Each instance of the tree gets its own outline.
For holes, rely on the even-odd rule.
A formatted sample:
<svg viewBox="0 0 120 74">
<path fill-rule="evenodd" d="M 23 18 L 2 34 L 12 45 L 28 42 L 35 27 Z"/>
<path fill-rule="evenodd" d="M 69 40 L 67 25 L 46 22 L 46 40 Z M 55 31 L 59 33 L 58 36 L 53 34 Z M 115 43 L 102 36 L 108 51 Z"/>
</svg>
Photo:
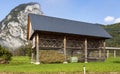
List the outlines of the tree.
<svg viewBox="0 0 120 74">
<path fill-rule="evenodd" d="M 112 39 L 108 39 L 107 42 L 107 46 L 114 47 L 120 47 L 120 23 L 115 23 L 117 24 L 114 24 L 102 26 L 112 37 Z"/>
<path fill-rule="evenodd" d="M 9 63 L 10 59 L 11 61 L 12 54 L 9 50 L 8 52 L 8 49 L 5 48 L 0 45 L 0 63 Z"/>
<path fill-rule="evenodd" d="M 14 51 L 14 55 L 19 56 L 27 56 L 25 55 L 31 56 L 32 43 L 31 45 L 31 43 L 27 43 L 29 44 L 27 45 L 22 46 Z"/>
</svg>

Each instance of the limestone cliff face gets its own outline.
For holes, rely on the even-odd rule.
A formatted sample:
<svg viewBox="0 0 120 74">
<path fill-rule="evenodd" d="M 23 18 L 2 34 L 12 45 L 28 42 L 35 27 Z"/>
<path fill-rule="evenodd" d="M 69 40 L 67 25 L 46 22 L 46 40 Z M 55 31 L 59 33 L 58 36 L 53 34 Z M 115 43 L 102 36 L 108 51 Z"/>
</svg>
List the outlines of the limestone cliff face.
<svg viewBox="0 0 120 74">
<path fill-rule="evenodd" d="M 11 11 L 6 17 L 6 18 L 1 21 L 0 28 L 0 44 L 3 46 L 7 47 L 12 50 L 13 50 L 23 45 L 27 44 L 27 38 L 26 40 L 27 34 L 27 22 L 28 14 L 31 13 L 42 15 L 43 15 L 43 12 L 42 12 L 39 4 L 37 3 L 29 3 L 25 4 L 22 4 L 16 7 L 12 10 Z"/>
</svg>

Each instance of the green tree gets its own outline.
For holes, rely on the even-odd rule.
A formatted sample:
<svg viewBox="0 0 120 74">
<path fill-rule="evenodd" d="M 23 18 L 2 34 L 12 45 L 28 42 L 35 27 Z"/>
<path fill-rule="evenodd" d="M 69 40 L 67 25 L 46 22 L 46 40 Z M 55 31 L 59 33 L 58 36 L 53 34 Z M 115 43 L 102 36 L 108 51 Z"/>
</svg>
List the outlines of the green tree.
<svg viewBox="0 0 120 74">
<path fill-rule="evenodd" d="M 12 54 L 9 50 L 8 52 L 8 49 L 5 48 L 0 45 L 0 63 L 9 63 L 10 59 L 11 61 Z"/>
<path fill-rule="evenodd" d="M 14 51 L 14 55 L 17 56 L 27 56 L 25 55 L 31 56 L 31 54 L 32 44 L 30 42 L 28 45 L 22 46 Z"/>
<path fill-rule="evenodd" d="M 102 26 L 112 37 L 112 39 L 105 40 L 107 41 L 107 46 L 116 47 L 120 47 L 120 23 L 116 23 L 118 24 L 114 24 Z"/>
</svg>

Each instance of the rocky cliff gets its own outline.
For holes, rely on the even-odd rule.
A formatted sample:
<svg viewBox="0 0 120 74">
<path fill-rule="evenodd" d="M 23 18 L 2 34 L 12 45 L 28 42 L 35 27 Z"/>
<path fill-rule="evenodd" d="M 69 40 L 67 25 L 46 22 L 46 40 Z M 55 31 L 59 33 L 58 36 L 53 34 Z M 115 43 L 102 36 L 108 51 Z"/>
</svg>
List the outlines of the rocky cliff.
<svg viewBox="0 0 120 74">
<path fill-rule="evenodd" d="M 26 41 L 27 33 L 27 22 L 28 14 L 31 13 L 42 15 L 43 13 L 41 10 L 40 5 L 37 3 L 29 3 L 25 4 L 22 4 L 18 6 L 11 10 L 11 12 L 5 17 L 6 18 L 2 20 L 0 24 L 0 44 L 3 46 L 7 47 L 12 50 L 14 50 L 19 47 L 24 45 L 27 44 L 27 39 Z"/>
</svg>

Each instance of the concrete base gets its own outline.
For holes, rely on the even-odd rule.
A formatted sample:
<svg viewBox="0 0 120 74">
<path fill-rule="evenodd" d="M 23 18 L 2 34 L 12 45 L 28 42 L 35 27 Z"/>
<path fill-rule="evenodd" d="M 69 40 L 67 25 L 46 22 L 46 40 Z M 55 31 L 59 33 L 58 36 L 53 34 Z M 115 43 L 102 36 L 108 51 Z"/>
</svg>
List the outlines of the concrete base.
<svg viewBox="0 0 120 74">
<path fill-rule="evenodd" d="M 87 63 L 89 62 L 85 62 L 83 63 Z"/>
<path fill-rule="evenodd" d="M 67 64 L 69 62 L 66 61 L 64 62 L 63 63 L 63 64 Z"/>
<path fill-rule="evenodd" d="M 34 62 L 31 62 L 31 64 L 34 64 Z"/>
<path fill-rule="evenodd" d="M 39 62 L 34 63 L 37 65 L 38 65 L 41 63 Z"/>
</svg>

